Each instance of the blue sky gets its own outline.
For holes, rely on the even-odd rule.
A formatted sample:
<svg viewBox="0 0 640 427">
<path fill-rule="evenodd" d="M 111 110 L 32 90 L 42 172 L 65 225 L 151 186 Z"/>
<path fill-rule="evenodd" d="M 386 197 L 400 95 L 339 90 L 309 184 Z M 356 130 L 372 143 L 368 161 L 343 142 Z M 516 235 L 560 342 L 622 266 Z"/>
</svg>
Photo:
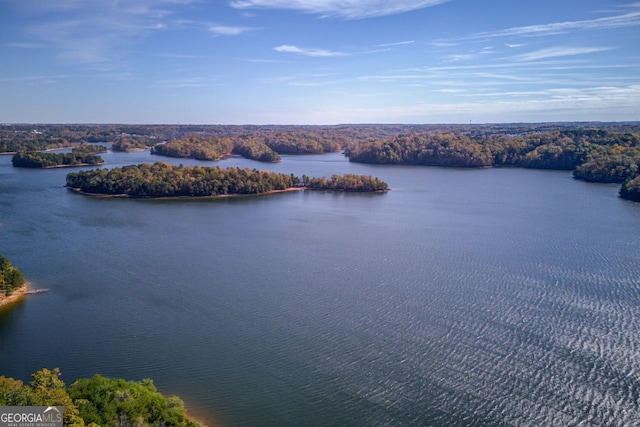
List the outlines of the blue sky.
<svg viewBox="0 0 640 427">
<path fill-rule="evenodd" d="M 640 2 L 581 0 L 157 0 L 1 0 L 0 13 L 0 122 L 77 123 L 315 124 L 360 123 L 460 123 L 568 121 L 617 121 L 640 120 Z"/>
</svg>

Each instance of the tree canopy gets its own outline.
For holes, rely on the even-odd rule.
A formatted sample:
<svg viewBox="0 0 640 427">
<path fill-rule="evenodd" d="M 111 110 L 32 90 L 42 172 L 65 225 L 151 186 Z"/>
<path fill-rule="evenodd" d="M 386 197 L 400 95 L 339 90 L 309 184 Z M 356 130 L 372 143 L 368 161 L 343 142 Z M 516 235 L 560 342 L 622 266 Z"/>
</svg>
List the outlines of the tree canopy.
<svg viewBox="0 0 640 427">
<path fill-rule="evenodd" d="M 17 267 L 13 266 L 9 259 L 1 255 L 0 256 L 0 296 L 8 296 L 12 294 L 14 290 L 25 285 L 26 281 L 24 275 Z"/>
<path fill-rule="evenodd" d="M 81 149 L 74 148 L 71 153 L 58 153 L 36 152 L 29 152 L 21 151 L 14 155 L 12 159 L 12 163 L 14 167 L 34 168 L 48 168 L 65 166 L 69 167 L 87 165 L 96 165 L 103 164 L 104 160 L 99 156 L 88 151 L 84 151 Z M 94 147 L 92 150 L 96 150 Z"/>
<path fill-rule="evenodd" d="M 329 181 L 325 178 L 311 178 L 305 177 L 303 181 L 293 174 L 286 174 L 246 168 L 195 167 L 175 166 L 160 162 L 153 164 L 146 163 L 110 169 L 96 169 L 67 174 L 67 187 L 89 194 L 122 195 L 133 197 L 194 197 L 260 194 L 307 186 L 311 189 L 320 189 L 338 191 L 383 191 L 388 189 L 387 184 L 377 178 L 350 174 L 342 176 L 334 175 Z"/>
<path fill-rule="evenodd" d="M 52 370 L 43 369 L 33 374 L 31 381 L 27 384 L 15 379 L 0 376 L 0 405 L 15 406 L 62 406 L 64 410 L 64 425 L 73 427 L 122 425 L 127 426 L 179 426 L 194 427 L 200 425 L 188 418 L 182 400 L 176 396 L 166 397 L 159 393 L 150 378 L 139 382 L 104 377 L 98 374 L 89 379 L 78 379 L 68 386 L 60 379 L 61 371 L 56 368 Z"/>
</svg>

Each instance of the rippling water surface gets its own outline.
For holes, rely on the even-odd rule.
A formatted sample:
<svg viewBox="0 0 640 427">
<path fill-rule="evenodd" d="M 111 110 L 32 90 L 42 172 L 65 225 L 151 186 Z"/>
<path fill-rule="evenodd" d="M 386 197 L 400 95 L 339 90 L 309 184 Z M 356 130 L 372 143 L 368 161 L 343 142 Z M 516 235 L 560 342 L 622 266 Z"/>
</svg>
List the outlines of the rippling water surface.
<svg viewBox="0 0 640 427">
<path fill-rule="evenodd" d="M 573 180 L 570 173 L 516 169 L 471 170 L 350 164 L 339 154 L 284 158 L 280 164 L 267 165 L 233 157 L 218 165 L 254 167 L 317 176 L 346 172 L 372 174 L 386 180 L 394 190 L 386 194 L 364 195 L 303 192 L 223 200 L 161 201 L 91 199 L 72 194 L 62 187 L 67 170 L 12 169 L 9 156 L 0 156 L 0 251 L 23 270 L 35 287 L 52 289 L 0 312 L 0 374 L 24 379 L 41 367 L 61 367 L 65 381 L 98 373 L 132 379 L 153 378 L 160 391 L 181 395 L 192 412 L 212 425 L 245 426 L 344 426 L 501 425 L 527 426 L 640 425 L 640 206 L 617 198 L 617 186 L 590 184 Z M 109 166 L 161 160 L 194 165 L 202 162 L 153 157 L 146 153 L 105 154 Z"/>
</svg>

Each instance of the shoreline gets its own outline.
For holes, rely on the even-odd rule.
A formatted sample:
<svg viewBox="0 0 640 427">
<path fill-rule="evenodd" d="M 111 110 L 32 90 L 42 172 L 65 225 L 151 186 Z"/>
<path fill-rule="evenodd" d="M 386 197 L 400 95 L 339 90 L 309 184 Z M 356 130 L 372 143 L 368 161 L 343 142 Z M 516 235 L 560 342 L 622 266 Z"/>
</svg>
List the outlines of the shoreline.
<svg viewBox="0 0 640 427">
<path fill-rule="evenodd" d="M 96 164 L 83 163 L 73 164 L 65 165 L 67 164 L 59 165 L 49 166 L 38 168 L 31 168 L 34 169 L 45 169 L 66 168 L 76 167 L 95 166 L 101 166 L 105 164 L 104 160 L 103 162 Z"/>
<path fill-rule="evenodd" d="M 390 189 L 371 191 L 360 191 L 338 190 L 318 189 L 306 187 L 292 187 L 281 190 L 272 190 L 267 192 L 248 194 L 227 194 L 204 196 L 163 196 L 159 197 L 153 196 L 133 196 L 126 194 L 86 193 L 77 188 L 73 188 L 65 186 L 70 191 L 85 196 L 97 198 L 115 198 L 134 199 L 157 200 L 188 200 L 211 199 L 216 199 L 242 197 L 258 196 L 297 191 L 324 191 L 344 193 L 374 193 L 376 194 L 385 193 L 391 190 Z"/>
<path fill-rule="evenodd" d="M 147 196 L 133 196 L 125 194 L 87 193 L 75 188 L 65 186 L 69 191 L 86 196 L 98 198 L 122 198 L 135 199 L 158 200 L 169 200 L 208 199 L 231 198 L 240 197 L 259 196 L 296 191 L 305 190 L 305 187 L 292 187 L 281 190 L 272 190 L 267 192 L 248 194 L 227 194 L 203 196 L 169 196 L 165 197 Z"/>
<path fill-rule="evenodd" d="M 11 295 L 7 297 L 0 298 L 0 308 L 13 304 L 20 301 L 24 298 L 31 292 L 30 285 L 27 281 L 22 287 L 15 289 Z"/>
</svg>

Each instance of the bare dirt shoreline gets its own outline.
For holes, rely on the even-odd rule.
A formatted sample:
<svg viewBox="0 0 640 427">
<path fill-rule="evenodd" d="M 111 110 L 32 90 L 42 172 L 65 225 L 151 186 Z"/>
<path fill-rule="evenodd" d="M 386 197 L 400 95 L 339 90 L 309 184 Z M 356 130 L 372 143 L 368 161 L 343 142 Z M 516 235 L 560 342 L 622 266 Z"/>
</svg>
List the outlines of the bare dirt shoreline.
<svg viewBox="0 0 640 427">
<path fill-rule="evenodd" d="M 29 283 L 26 284 L 19 288 L 15 289 L 11 295 L 7 297 L 0 297 L 0 308 L 8 305 L 12 304 L 21 300 L 29 293 L 30 289 Z"/>
<path fill-rule="evenodd" d="M 27 282 L 21 287 L 13 290 L 12 294 L 7 297 L 0 297 L 0 307 L 7 306 L 22 300 L 26 295 L 33 294 L 43 293 L 49 291 L 49 289 L 31 289 L 30 283 Z"/>
</svg>

